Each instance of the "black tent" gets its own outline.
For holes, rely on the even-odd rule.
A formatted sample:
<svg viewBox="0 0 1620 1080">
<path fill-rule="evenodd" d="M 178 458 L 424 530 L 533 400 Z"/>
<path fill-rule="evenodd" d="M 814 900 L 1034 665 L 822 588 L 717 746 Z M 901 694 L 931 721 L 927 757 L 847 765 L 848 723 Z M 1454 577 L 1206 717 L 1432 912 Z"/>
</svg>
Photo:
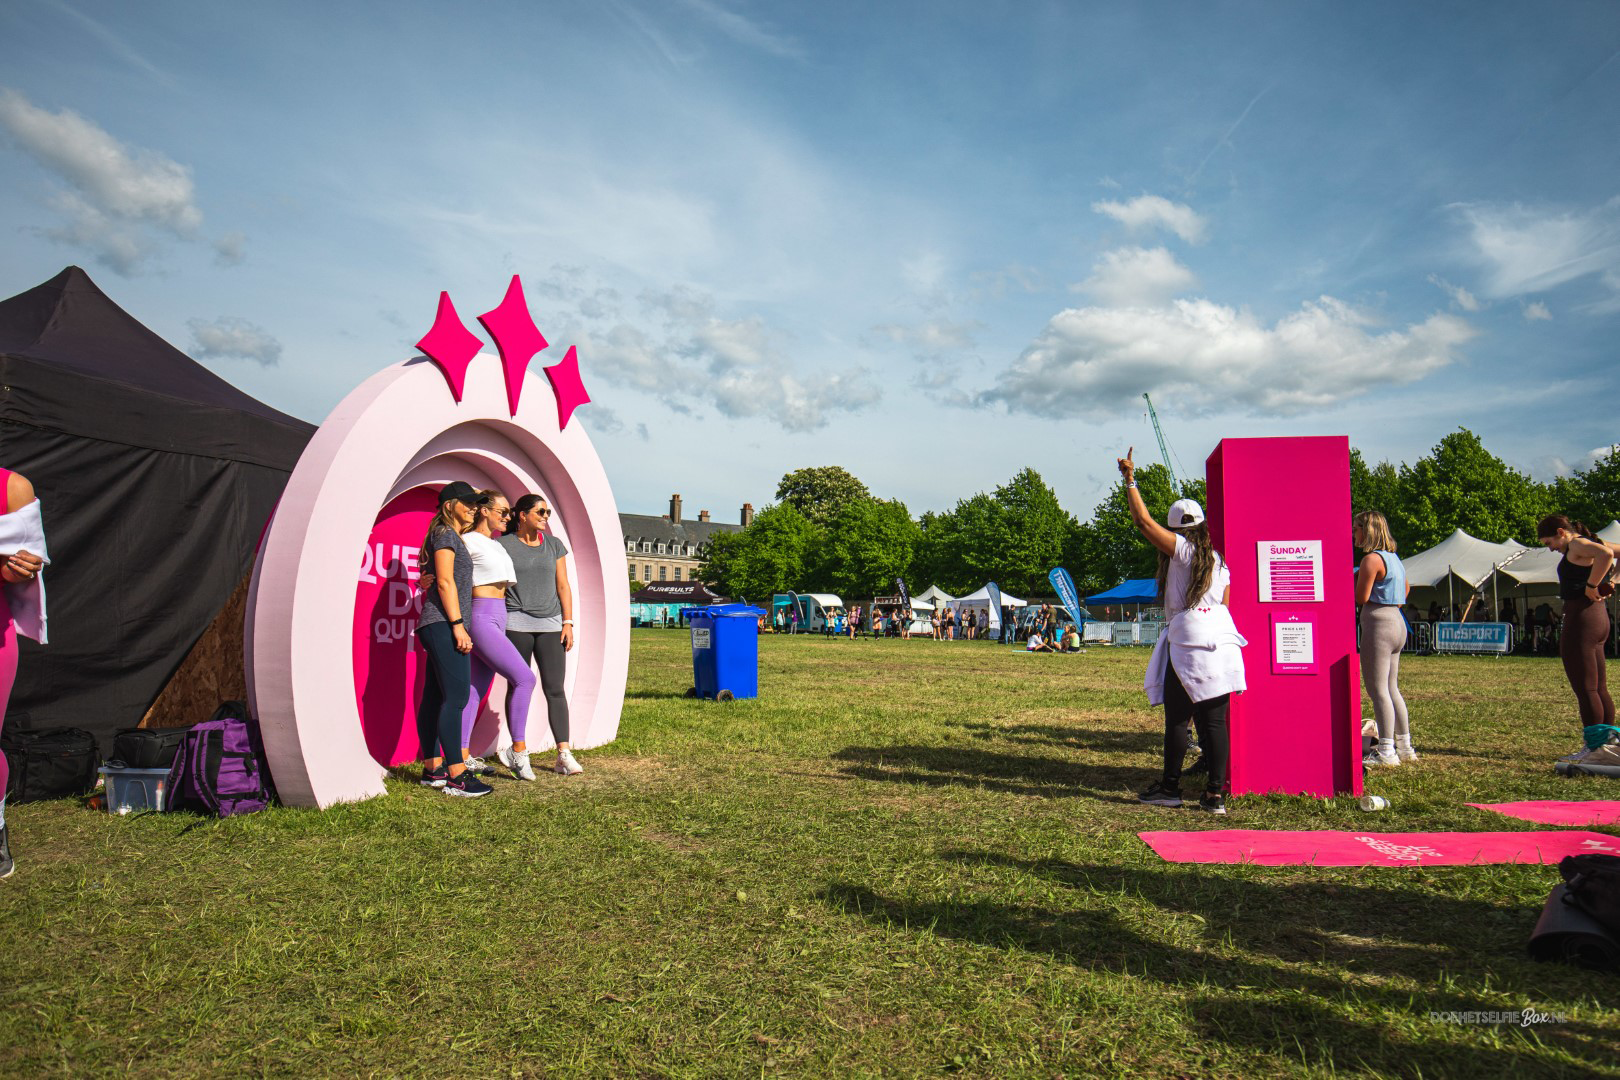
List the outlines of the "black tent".
<svg viewBox="0 0 1620 1080">
<path fill-rule="evenodd" d="M 314 428 L 246 395 L 180 352 L 116 305 L 76 266 L 39 286 L 0 302 L 0 465 L 28 476 L 40 498 L 53 564 L 46 573 L 50 644 L 43 648 L 25 640 L 6 725 L 83 728 L 96 734 L 107 750 L 113 730 L 136 725 L 249 568 L 265 524 Z"/>
</svg>

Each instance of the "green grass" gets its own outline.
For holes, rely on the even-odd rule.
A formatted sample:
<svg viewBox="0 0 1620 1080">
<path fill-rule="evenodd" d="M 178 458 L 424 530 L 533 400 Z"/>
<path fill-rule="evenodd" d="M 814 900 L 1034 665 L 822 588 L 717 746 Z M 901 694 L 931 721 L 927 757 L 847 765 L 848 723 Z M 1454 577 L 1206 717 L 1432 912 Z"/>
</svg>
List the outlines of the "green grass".
<svg viewBox="0 0 1620 1080">
<path fill-rule="evenodd" d="M 0 1075 L 517 1075 L 740 1076 L 744 1075 L 1577 1076 L 1620 1073 L 1620 978 L 1528 961 L 1524 944 L 1557 873 L 1551 865 L 1381 869 L 1171 865 L 1159 861 L 1134 834 L 1145 828 L 1534 829 L 1466 806 L 1466 801 L 1620 797 L 1620 785 L 1554 777 L 1548 763 L 1578 740 L 1574 704 L 1556 660 L 1415 658 L 1402 665 L 1421 761 L 1378 778 L 1392 809 L 1369 819 L 1349 799 L 1239 798 L 1227 818 L 1136 806 L 1129 795 L 1153 776 L 1162 722 L 1139 693 L 1146 651 L 1096 649 L 1077 657 L 1033 657 L 993 645 L 766 638 L 761 644 L 761 699 L 724 705 L 682 699 L 691 679 L 688 640 L 680 632 L 637 631 L 620 740 L 581 756 L 587 773 L 525 785 L 500 778 L 491 798 L 460 801 L 396 780 L 385 798 L 322 813 L 288 808 L 221 822 L 180 814 L 115 819 L 66 801 L 9 808 L 18 874 L 0 886 Z M 1442 1024 L 1430 1012 L 1523 1008 L 1564 1014 L 1566 1022 L 1528 1027 Z"/>
</svg>

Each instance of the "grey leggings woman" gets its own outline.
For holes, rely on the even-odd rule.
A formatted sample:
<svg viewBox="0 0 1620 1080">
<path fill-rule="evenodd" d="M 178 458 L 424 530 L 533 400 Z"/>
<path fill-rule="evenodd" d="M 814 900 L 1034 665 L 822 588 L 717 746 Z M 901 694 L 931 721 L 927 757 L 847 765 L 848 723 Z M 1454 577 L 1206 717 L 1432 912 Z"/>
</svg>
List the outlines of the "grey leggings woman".
<svg viewBox="0 0 1620 1080">
<path fill-rule="evenodd" d="M 1386 604 L 1369 603 L 1362 606 L 1360 622 L 1360 654 L 1363 683 L 1372 701 L 1381 745 L 1388 746 L 1392 743 L 1409 746 L 1410 737 L 1407 707 L 1398 687 L 1399 658 L 1408 636 L 1407 627 L 1398 607 Z"/>
</svg>

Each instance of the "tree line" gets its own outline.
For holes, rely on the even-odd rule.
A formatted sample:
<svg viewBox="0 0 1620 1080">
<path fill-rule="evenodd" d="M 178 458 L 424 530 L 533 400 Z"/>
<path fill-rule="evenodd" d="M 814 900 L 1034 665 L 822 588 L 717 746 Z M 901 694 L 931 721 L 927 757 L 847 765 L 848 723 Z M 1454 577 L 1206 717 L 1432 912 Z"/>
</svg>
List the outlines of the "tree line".
<svg viewBox="0 0 1620 1080">
<path fill-rule="evenodd" d="M 1131 524 L 1122 481 L 1081 521 L 1064 508 L 1036 470 L 1025 467 L 1001 487 L 960 500 L 952 510 L 913 517 L 903 502 L 875 497 L 859 479 L 837 465 L 793 470 L 778 484 L 775 503 L 762 510 L 746 530 L 714 536 L 700 572 L 706 582 L 727 595 L 758 601 L 788 590 L 835 593 L 848 600 L 892 593 L 895 577 L 916 591 L 933 584 L 959 595 L 992 580 L 1017 597 L 1051 595 L 1047 574 L 1056 565 L 1068 568 L 1082 594 L 1099 592 L 1127 579 L 1152 576 L 1156 557 Z M 1546 513 L 1565 513 L 1598 529 L 1620 515 L 1620 445 L 1588 467 L 1544 485 L 1489 453 L 1474 432 L 1459 428 L 1412 465 L 1368 464 L 1357 449 L 1350 451 L 1352 506 L 1383 511 L 1403 553 L 1425 550 L 1460 528 L 1481 539 L 1536 544 L 1536 524 Z M 1187 480 L 1178 495 L 1163 464 L 1138 467 L 1137 485 L 1150 511 L 1161 520 L 1176 497 L 1205 498 L 1203 479 Z"/>
</svg>

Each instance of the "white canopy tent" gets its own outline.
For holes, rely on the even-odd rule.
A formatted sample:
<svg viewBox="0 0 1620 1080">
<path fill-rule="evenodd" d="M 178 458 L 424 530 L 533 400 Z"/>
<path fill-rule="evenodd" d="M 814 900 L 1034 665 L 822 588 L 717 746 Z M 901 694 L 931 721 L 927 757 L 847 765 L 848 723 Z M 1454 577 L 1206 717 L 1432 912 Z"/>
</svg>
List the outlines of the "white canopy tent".
<svg viewBox="0 0 1620 1080">
<path fill-rule="evenodd" d="M 1488 579 L 1499 565 L 1530 550 L 1513 540 L 1498 544 L 1483 541 L 1458 529 L 1438 545 L 1404 560 L 1408 582 L 1414 587 L 1439 587 L 1446 584 L 1448 577 L 1456 577 L 1472 590 Z"/>
<path fill-rule="evenodd" d="M 1609 525 L 1596 531 L 1596 535 L 1611 544 L 1620 543 L 1620 519 L 1612 520 Z"/>
<path fill-rule="evenodd" d="M 988 585 L 967 596 L 955 599 L 950 602 L 951 607 L 959 609 L 963 607 L 989 607 L 989 596 Z M 1003 591 L 1001 595 L 1001 603 L 1004 608 L 1009 607 L 1017 608 L 1026 606 L 1026 602 Z"/>
<path fill-rule="evenodd" d="M 936 585 L 931 585 L 929 589 L 913 598 L 927 603 L 931 609 L 938 608 L 955 599 L 952 595 L 942 590 Z"/>
</svg>

